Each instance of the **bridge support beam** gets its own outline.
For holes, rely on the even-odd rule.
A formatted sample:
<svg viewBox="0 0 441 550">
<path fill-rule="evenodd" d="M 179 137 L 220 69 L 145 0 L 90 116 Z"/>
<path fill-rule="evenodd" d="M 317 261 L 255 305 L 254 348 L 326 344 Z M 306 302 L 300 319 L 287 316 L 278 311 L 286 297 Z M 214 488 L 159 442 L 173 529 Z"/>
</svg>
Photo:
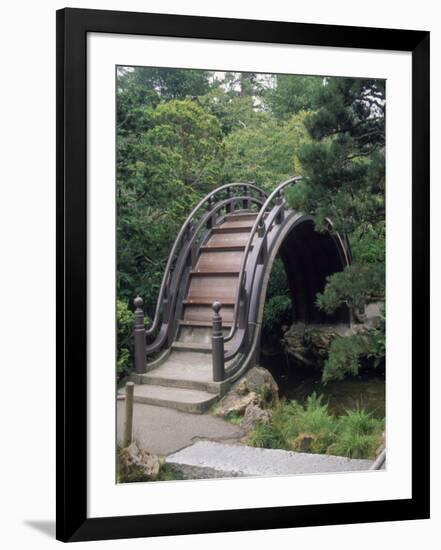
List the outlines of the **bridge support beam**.
<svg viewBox="0 0 441 550">
<path fill-rule="evenodd" d="M 211 305 L 214 312 L 212 319 L 212 354 L 213 376 L 213 381 L 218 382 L 223 381 L 225 377 L 224 342 L 224 339 L 222 329 L 222 318 L 219 313 L 222 306 L 220 302 L 215 302 Z"/>
</svg>

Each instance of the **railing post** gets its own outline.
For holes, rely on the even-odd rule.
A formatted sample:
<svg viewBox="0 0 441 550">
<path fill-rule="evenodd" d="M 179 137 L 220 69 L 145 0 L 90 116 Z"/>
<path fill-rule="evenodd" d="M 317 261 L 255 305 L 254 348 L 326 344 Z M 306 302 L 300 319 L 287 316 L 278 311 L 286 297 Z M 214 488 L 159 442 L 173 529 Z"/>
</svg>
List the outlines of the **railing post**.
<svg viewBox="0 0 441 550">
<path fill-rule="evenodd" d="M 231 197 L 231 189 L 229 186 L 227 189 L 227 199 L 229 200 Z M 226 206 L 226 213 L 230 213 L 231 211 L 231 203 L 228 203 Z"/>
<path fill-rule="evenodd" d="M 275 221 L 277 224 L 281 224 L 283 220 L 284 216 L 283 198 L 280 191 L 278 191 L 276 195 L 275 202 L 275 204 L 280 206 L 280 208 L 279 212 L 276 217 Z"/>
<path fill-rule="evenodd" d="M 133 421 L 134 382 L 127 382 L 125 388 L 125 419 L 124 426 L 123 443 L 123 447 L 128 447 L 132 443 Z"/>
<path fill-rule="evenodd" d="M 211 212 L 213 205 L 213 199 L 214 198 L 210 197 L 207 202 L 207 211 L 210 212 Z M 206 227 L 208 228 L 206 229 L 211 229 L 213 226 L 213 216 L 210 216 L 208 219 Z"/>
<path fill-rule="evenodd" d="M 224 352 L 224 339 L 222 329 L 222 318 L 219 313 L 222 306 L 220 302 L 215 302 L 211 305 L 214 312 L 212 319 L 212 353 L 213 375 L 213 381 L 217 382 L 219 381 L 223 381 L 225 377 Z"/>
<path fill-rule="evenodd" d="M 249 208 L 249 200 L 247 199 L 243 199 L 243 201 L 242 206 L 245 210 Z M 248 188 L 245 186 L 244 185 L 242 189 L 243 191 L 243 195 L 246 196 L 248 195 Z"/>
<path fill-rule="evenodd" d="M 263 242 L 262 242 L 259 254 L 258 261 L 259 264 L 264 264 L 267 254 L 267 239 L 265 233 L 265 222 L 262 217 L 259 221 L 257 229 L 257 234 L 259 238 L 263 238 Z"/>
<path fill-rule="evenodd" d="M 190 242 L 192 238 L 194 229 L 194 224 L 192 220 L 191 219 L 187 227 L 187 238 L 188 242 Z M 191 248 L 187 257 L 187 265 L 191 266 L 193 265 L 194 255 L 194 244 Z"/>
<path fill-rule="evenodd" d="M 146 333 L 144 325 L 143 299 L 138 295 L 134 300 L 135 309 L 134 316 L 134 345 L 135 367 L 136 374 L 142 374 L 146 372 Z"/>
</svg>

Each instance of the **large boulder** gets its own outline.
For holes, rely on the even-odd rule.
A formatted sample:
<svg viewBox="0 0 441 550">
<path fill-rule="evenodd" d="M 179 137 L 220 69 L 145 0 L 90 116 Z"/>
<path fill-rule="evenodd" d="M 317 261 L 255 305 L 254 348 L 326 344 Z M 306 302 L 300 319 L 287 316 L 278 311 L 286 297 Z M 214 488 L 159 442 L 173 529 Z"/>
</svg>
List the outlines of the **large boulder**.
<svg viewBox="0 0 441 550">
<path fill-rule="evenodd" d="M 254 405 L 259 406 L 262 402 L 260 396 L 254 392 L 252 392 L 245 394 L 241 394 L 235 391 L 230 391 L 222 398 L 215 412 L 216 416 L 227 417 L 233 415 L 237 415 L 242 416 L 249 405 Z"/>
<path fill-rule="evenodd" d="M 261 367 L 253 367 L 241 378 L 234 384 L 230 390 L 220 401 L 215 410 L 215 414 L 222 417 L 227 417 L 232 415 L 243 416 L 248 408 L 252 406 L 262 409 L 272 405 L 278 401 L 278 385 L 269 371 Z"/>
<path fill-rule="evenodd" d="M 243 429 L 247 431 L 251 431 L 258 424 L 267 424 L 271 421 L 272 416 L 271 412 L 251 403 L 246 409 L 242 420 L 240 425 Z"/>
<path fill-rule="evenodd" d="M 270 405 L 278 402 L 279 396 L 279 389 L 277 384 L 271 373 L 266 369 L 257 365 L 251 369 L 233 386 L 233 390 L 237 392 L 240 395 L 246 395 L 253 392 L 259 395 L 263 404 L 266 405 Z"/>
<path fill-rule="evenodd" d="M 158 457 L 139 447 L 136 442 L 132 442 L 129 446 L 122 449 L 119 454 L 119 470 L 122 481 L 140 481 L 155 480 L 160 472 L 160 461 Z"/>
</svg>

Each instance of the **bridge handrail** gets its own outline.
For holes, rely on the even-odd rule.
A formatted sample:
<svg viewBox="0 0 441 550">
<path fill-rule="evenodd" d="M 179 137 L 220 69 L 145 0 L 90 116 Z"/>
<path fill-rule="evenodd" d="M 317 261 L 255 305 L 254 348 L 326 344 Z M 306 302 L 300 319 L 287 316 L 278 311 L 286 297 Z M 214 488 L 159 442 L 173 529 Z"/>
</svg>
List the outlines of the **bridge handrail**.
<svg viewBox="0 0 441 550">
<path fill-rule="evenodd" d="M 238 319 L 241 296 L 243 291 L 245 272 L 246 274 L 246 266 L 251 248 L 253 240 L 258 230 L 259 226 L 263 220 L 268 208 L 276 198 L 281 198 L 281 192 L 285 187 L 302 179 L 302 176 L 294 176 L 279 184 L 269 196 L 261 208 L 251 230 L 242 258 L 240 270 L 233 315 L 232 325 L 228 335 L 224 337 L 224 342 L 230 341 L 234 336 L 238 327 Z"/>
<path fill-rule="evenodd" d="M 200 209 L 206 204 L 217 194 L 225 190 L 241 187 L 242 189 L 247 188 L 256 191 L 262 196 L 266 196 L 266 194 L 262 189 L 251 183 L 247 182 L 235 182 L 220 186 L 209 193 L 196 205 L 186 219 L 181 228 L 170 252 L 162 280 L 155 309 L 154 318 L 149 328 L 145 330 L 146 337 L 152 335 L 158 327 L 162 312 L 162 307 L 166 290 L 169 280 L 171 270 L 174 260 L 182 244 L 183 239 L 191 225 L 193 219 Z"/>
</svg>

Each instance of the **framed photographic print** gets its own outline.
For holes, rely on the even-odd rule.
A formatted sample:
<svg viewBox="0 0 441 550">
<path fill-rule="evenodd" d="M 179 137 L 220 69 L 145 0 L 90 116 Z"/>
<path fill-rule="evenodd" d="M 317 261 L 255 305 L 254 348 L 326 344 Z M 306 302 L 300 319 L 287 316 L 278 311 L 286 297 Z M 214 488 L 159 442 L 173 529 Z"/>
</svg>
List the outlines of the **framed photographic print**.
<svg viewBox="0 0 441 550">
<path fill-rule="evenodd" d="M 73 9 L 57 11 L 57 539 L 73 541 L 429 518 L 429 32 Z"/>
</svg>

